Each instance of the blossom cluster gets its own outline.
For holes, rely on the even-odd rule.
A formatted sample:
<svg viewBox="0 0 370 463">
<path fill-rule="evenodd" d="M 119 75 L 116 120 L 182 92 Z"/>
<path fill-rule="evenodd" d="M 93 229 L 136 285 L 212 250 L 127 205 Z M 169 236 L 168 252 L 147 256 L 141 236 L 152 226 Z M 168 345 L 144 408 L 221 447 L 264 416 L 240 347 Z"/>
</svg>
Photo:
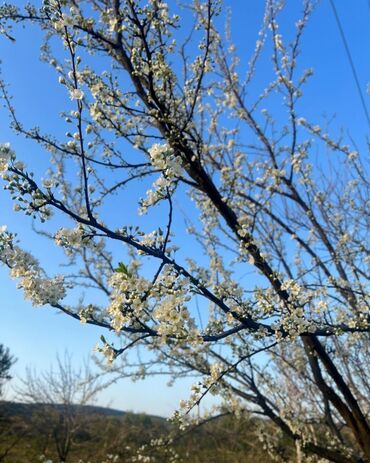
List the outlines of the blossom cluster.
<svg viewBox="0 0 370 463">
<path fill-rule="evenodd" d="M 86 232 L 82 225 L 78 224 L 75 228 L 62 228 L 57 231 L 54 237 L 55 243 L 59 246 L 63 247 L 67 254 L 71 252 L 71 248 L 79 248 L 84 245 L 88 244 L 88 240 L 86 237 Z"/>
<path fill-rule="evenodd" d="M 15 237 L 3 228 L 0 234 L 0 261 L 5 265 L 10 268 L 10 273 L 11 277 L 19 280 L 18 287 L 23 289 L 25 298 L 30 300 L 34 306 L 40 306 L 48 304 L 55 305 L 59 303 L 66 295 L 66 288 L 63 275 L 58 275 L 52 278 L 47 277 L 36 259 L 29 253 L 23 250 L 13 243 Z"/>
<path fill-rule="evenodd" d="M 170 179 L 177 177 L 181 175 L 182 167 L 182 163 L 179 157 L 175 155 L 172 149 L 166 144 L 154 144 L 148 151 L 152 163 L 155 168 L 161 170 L 165 176 L 165 177 Z"/>
<path fill-rule="evenodd" d="M 110 303 L 107 308 L 107 312 L 111 318 L 111 326 L 118 333 L 124 325 L 135 325 L 139 319 L 141 323 L 149 323 L 152 318 L 155 322 L 154 328 L 161 343 L 165 343 L 170 338 L 182 342 L 201 343 L 201 338 L 187 307 L 187 303 L 191 300 L 188 280 L 179 276 L 168 265 L 154 283 L 150 280 L 143 277 L 134 272 L 126 271 L 118 271 L 112 274 L 109 280 L 112 291 L 110 297 Z"/>
<path fill-rule="evenodd" d="M 48 194 L 43 193 L 37 186 L 33 179 L 34 174 L 31 172 L 26 172 L 26 168 L 23 162 L 17 161 L 13 150 L 7 145 L 2 145 L 3 147 L 1 152 L 3 161 L 2 164 L 4 171 L 0 173 L 5 183 L 4 189 L 9 191 L 12 196 L 15 211 L 22 211 L 27 215 L 34 217 L 39 216 L 41 222 L 48 220 L 52 214 L 52 210 L 48 203 L 49 199 Z M 9 165 L 10 159 L 12 161 L 11 170 Z"/>
<path fill-rule="evenodd" d="M 117 272 L 112 274 L 109 280 L 109 283 L 113 290 L 111 294 L 109 306 L 107 308 L 107 312 L 112 318 L 111 325 L 113 329 L 119 332 L 124 324 L 132 322 L 139 318 L 141 319 L 148 305 L 147 296 L 151 287 L 150 281 L 133 274 L 120 272 Z"/>
<path fill-rule="evenodd" d="M 141 201 L 139 212 L 140 214 L 144 214 L 150 206 L 154 205 L 167 196 L 169 191 L 174 189 L 175 185 L 176 179 L 181 176 L 182 166 L 182 162 L 180 158 L 174 154 L 173 150 L 166 144 L 154 144 L 148 151 L 152 165 L 155 169 L 160 171 L 161 175 L 157 178 L 153 184 L 153 188 L 147 191 L 146 198 Z"/>
</svg>

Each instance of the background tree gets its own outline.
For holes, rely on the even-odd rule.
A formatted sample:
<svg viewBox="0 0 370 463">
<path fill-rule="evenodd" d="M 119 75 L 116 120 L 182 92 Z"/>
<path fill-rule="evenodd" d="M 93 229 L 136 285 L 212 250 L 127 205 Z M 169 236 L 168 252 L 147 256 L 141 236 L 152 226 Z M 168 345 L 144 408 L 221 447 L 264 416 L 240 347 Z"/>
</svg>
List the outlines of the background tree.
<svg viewBox="0 0 370 463">
<path fill-rule="evenodd" d="M 0 257 L 34 305 L 49 305 L 81 321 L 116 330 L 123 342 L 117 347 L 103 337 L 100 349 L 110 363 L 121 355 L 127 375 L 142 377 L 148 374 L 200 375 L 188 401 L 184 400 L 175 416 L 182 424 L 209 391 L 219 395 L 224 401 L 223 412 L 261 414 L 269 418 L 302 454 L 310 455 L 311 461 L 370 462 L 368 379 L 365 365 L 369 358 L 369 245 L 369 190 L 368 161 L 352 141 L 333 135 L 300 115 L 302 88 L 313 71 L 300 71 L 297 66 L 301 39 L 313 5 L 304 0 L 300 19 L 295 23 L 292 41 L 284 40 L 277 25 L 282 3 L 268 0 L 265 15 L 254 53 L 248 64 L 240 63 L 228 33 L 218 32 L 220 5 L 218 1 L 195 1 L 182 10 L 183 20 L 162 1 L 94 0 L 83 2 L 48 0 L 39 8 L 27 6 L 24 11 L 8 4 L 0 8 L 2 32 L 11 38 L 14 22 L 34 22 L 47 33 L 41 57 L 53 66 L 70 99 L 62 116 L 68 129 L 65 139 L 49 135 L 39 127 L 26 128 L 18 118 L 5 84 L 1 86 L 14 129 L 50 152 L 52 162 L 43 182 L 37 179 L 7 144 L 1 147 L 0 168 L 5 185 L 15 202 L 15 209 L 46 222 L 53 213 L 70 221 L 61 229 L 50 232 L 51 224 L 42 231 L 63 248 L 73 268 L 71 275 L 48 277 L 36 258 L 19 246 L 15 235 L 3 228 L 0 244 Z M 269 81 L 258 79 L 258 96 L 254 90 L 256 70 L 265 53 L 272 54 L 273 75 Z M 70 285 L 90 289 L 90 302 L 71 304 L 65 300 Z M 136 362 L 126 353 L 132 348 L 146 348 L 152 359 Z M 96 302 L 97 289 L 107 300 L 106 304 Z M 276 452 L 276 458 L 289 458 Z"/>
<path fill-rule="evenodd" d="M 38 429 L 37 433 L 42 446 L 39 450 L 39 454 L 51 454 L 53 458 L 57 457 L 58 461 L 65 462 L 69 461 L 69 457 L 79 445 L 83 433 L 93 432 L 94 426 L 87 423 L 94 422 L 94 414 L 88 414 L 84 407 L 93 404 L 102 388 L 102 384 L 86 363 L 84 368 L 74 369 L 70 353 L 65 353 L 63 357 L 57 356 L 55 367 L 40 374 L 28 369 L 26 375 L 17 391 L 19 399 L 23 402 L 36 405 L 32 418 L 32 426 Z M 51 452 L 50 447 L 56 449 Z"/>
<path fill-rule="evenodd" d="M 0 344 L 0 397 L 2 397 L 4 384 L 11 379 L 10 370 L 11 368 L 14 364 L 16 360 L 10 353 L 9 349 L 7 348 L 2 344 Z"/>
<path fill-rule="evenodd" d="M 0 413 L 0 461 L 4 461 L 24 436 L 26 432 L 25 426 L 20 426 L 18 422 L 10 417 L 2 405 L 5 398 L 4 389 L 5 384 L 11 379 L 10 370 L 16 361 L 16 360 L 10 353 L 9 348 L 7 348 L 2 344 L 0 344 L 0 406 L 2 409 Z M 14 432 L 16 428 L 18 432 Z"/>
</svg>

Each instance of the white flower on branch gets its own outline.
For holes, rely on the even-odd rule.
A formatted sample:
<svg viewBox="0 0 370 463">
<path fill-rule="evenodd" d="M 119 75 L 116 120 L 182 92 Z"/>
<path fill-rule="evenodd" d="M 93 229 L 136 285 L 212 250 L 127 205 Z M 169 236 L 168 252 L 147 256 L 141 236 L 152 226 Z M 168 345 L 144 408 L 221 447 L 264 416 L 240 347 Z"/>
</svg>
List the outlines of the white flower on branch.
<svg viewBox="0 0 370 463">
<path fill-rule="evenodd" d="M 3 143 L 5 144 L 0 144 L 0 175 L 6 171 L 8 170 L 9 163 L 13 156 L 14 156 L 14 152 L 11 150 L 10 145 L 9 143 Z"/>
<path fill-rule="evenodd" d="M 84 96 L 84 92 L 81 89 L 77 88 L 72 88 L 74 89 L 70 89 L 70 96 L 71 100 L 82 100 Z"/>
</svg>

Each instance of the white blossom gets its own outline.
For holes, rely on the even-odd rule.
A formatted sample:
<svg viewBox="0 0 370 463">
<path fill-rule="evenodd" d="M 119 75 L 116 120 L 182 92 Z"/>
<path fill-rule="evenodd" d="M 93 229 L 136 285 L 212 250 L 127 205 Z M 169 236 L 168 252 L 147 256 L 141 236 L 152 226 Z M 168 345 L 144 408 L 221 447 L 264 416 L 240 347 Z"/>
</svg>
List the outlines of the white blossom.
<svg viewBox="0 0 370 463">
<path fill-rule="evenodd" d="M 8 169 L 9 163 L 12 158 L 14 153 L 11 149 L 9 143 L 4 143 L 6 144 L 0 144 L 0 175 Z"/>
<path fill-rule="evenodd" d="M 74 89 L 70 89 L 70 98 L 73 100 L 82 100 L 84 96 L 84 92 L 81 89 L 77 88 L 72 88 Z"/>
</svg>

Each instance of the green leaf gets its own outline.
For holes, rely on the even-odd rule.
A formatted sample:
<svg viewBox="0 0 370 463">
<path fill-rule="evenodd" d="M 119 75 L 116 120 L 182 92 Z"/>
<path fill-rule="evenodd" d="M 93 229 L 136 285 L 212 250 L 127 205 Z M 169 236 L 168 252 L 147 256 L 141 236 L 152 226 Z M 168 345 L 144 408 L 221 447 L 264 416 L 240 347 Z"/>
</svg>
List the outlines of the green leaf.
<svg viewBox="0 0 370 463">
<path fill-rule="evenodd" d="M 127 268 L 123 262 L 119 262 L 117 268 L 115 268 L 115 272 L 119 273 L 123 273 L 127 275 L 129 275 L 128 269 Z"/>
</svg>

